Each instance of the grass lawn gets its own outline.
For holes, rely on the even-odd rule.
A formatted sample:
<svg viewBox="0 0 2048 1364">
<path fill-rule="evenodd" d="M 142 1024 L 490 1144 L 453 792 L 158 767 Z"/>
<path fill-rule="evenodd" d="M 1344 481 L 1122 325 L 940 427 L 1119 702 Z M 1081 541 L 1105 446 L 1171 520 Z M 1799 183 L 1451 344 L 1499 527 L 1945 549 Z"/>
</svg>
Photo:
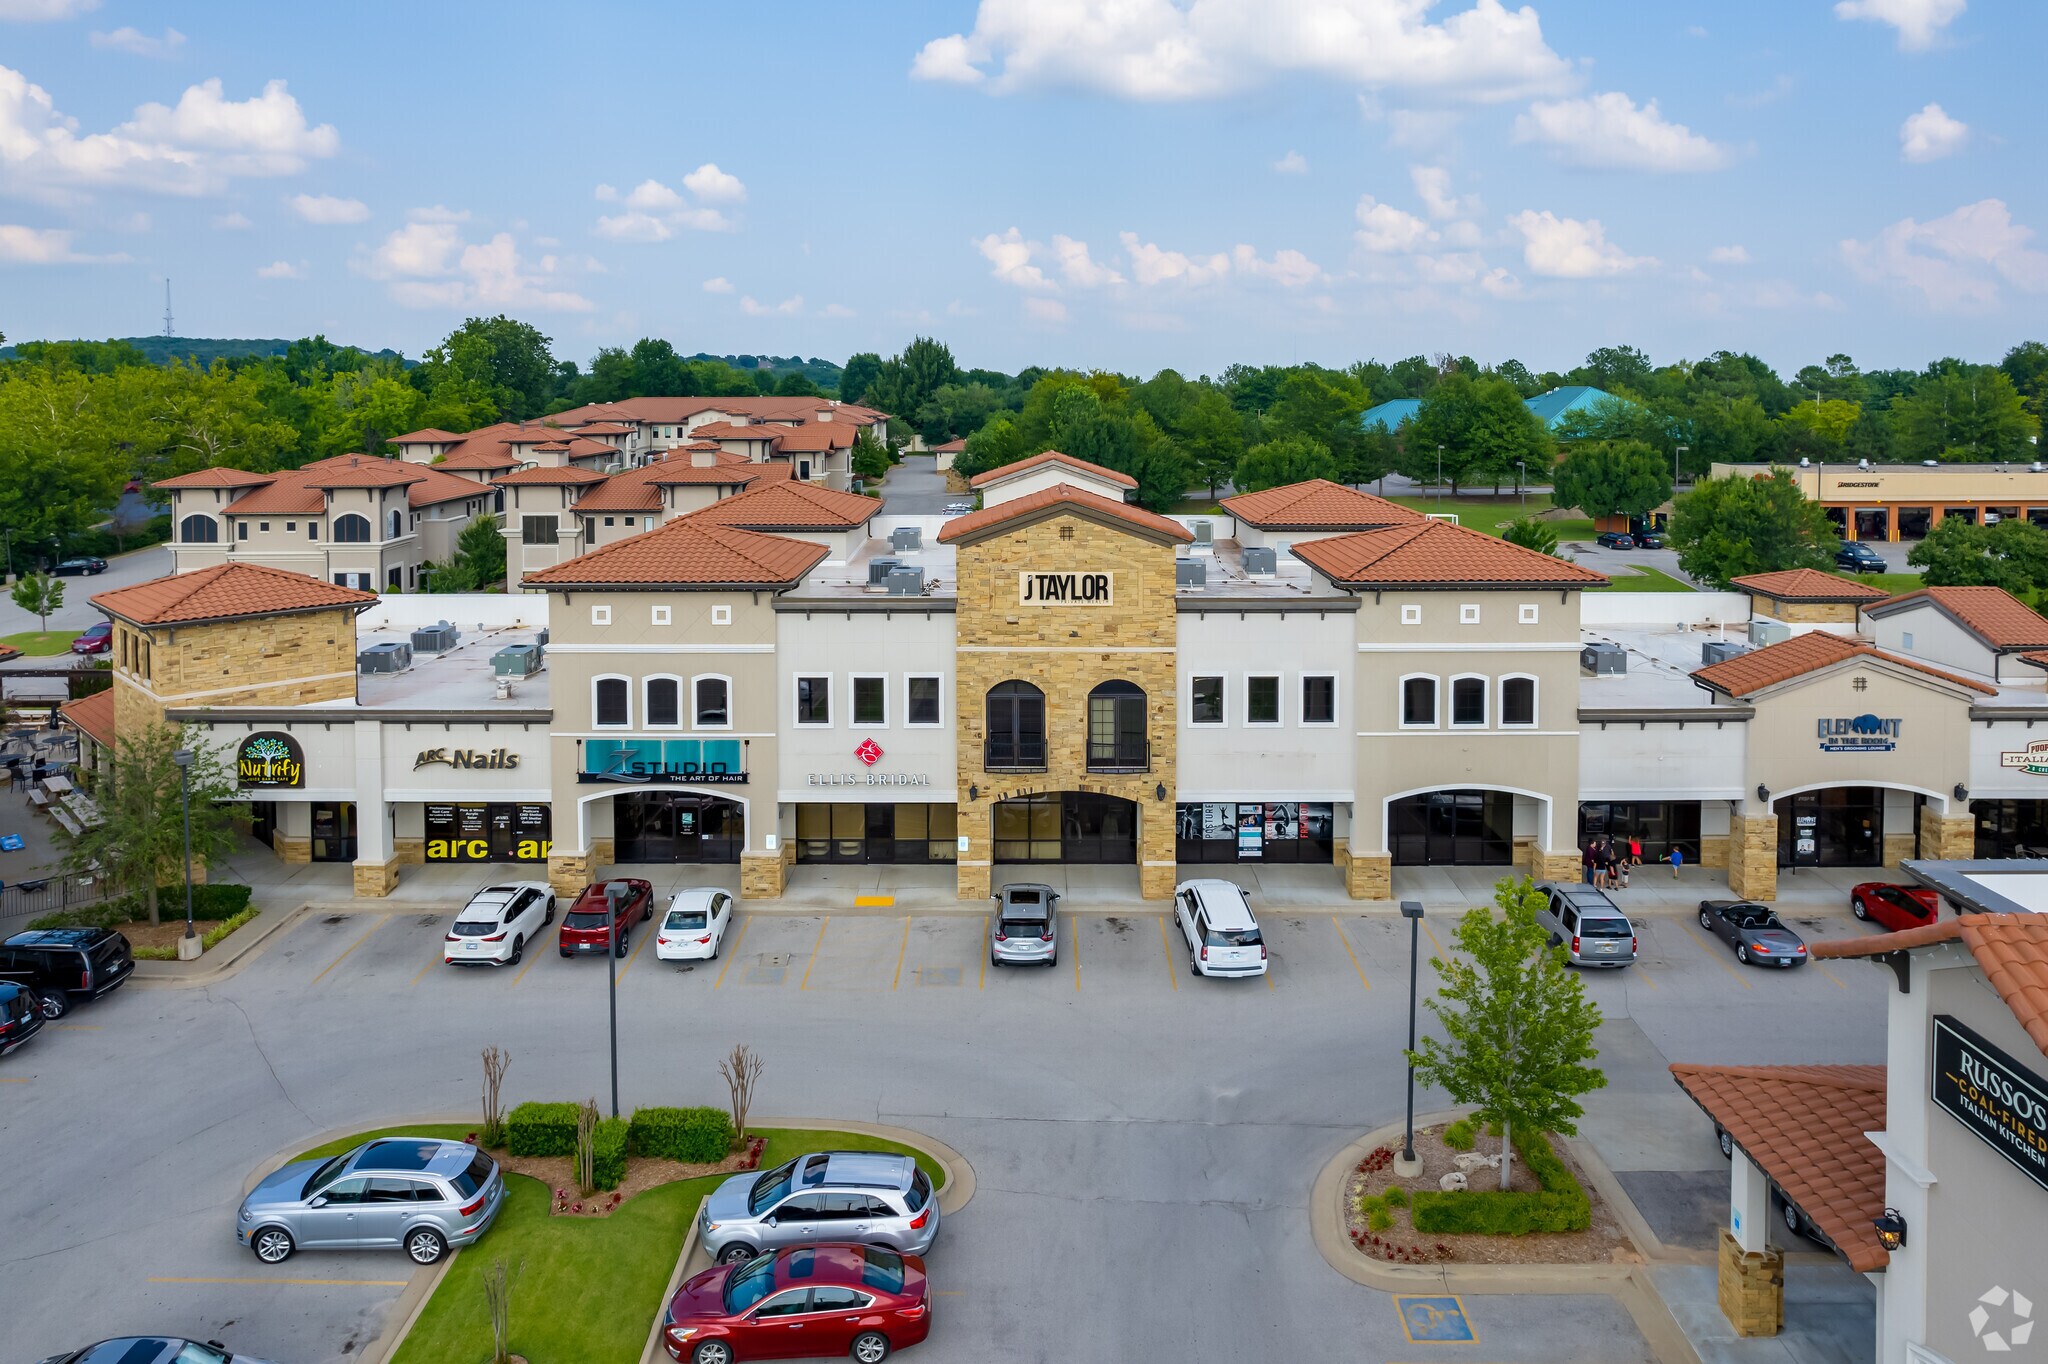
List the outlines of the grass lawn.
<svg viewBox="0 0 2048 1364">
<path fill-rule="evenodd" d="M 8 645 L 21 650 L 23 654 L 31 656 L 50 656 L 61 655 L 67 652 L 71 642 L 79 632 L 71 630 L 30 631 L 0 636 L 0 644 Z"/>
<path fill-rule="evenodd" d="M 1861 583 L 1895 594 L 1901 594 L 1917 590 L 1926 584 L 1918 573 L 1862 573 L 1846 575 Z"/>
<path fill-rule="evenodd" d="M 1167 515 L 1226 515 L 1217 499 L 1198 497 L 1195 498 L 1183 498 L 1170 505 Z"/>
<path fill-rule="evenodd" d="M 1645 566 L 1636 569 L 1636 576 L 1614 576 L 1605 590 L 1638 593 L 1688 593 L 1696 590 L 1684 582 L 1654 568 Z"/>
<path fill-rule="evenodd" d="M 1426 514 L 1445 513 L 1457 515 L 1461 526 L 1497 537 L 1506 525 L 1524 516 L 1534 517 L 1552 509 L 1549 494 L 1532 492 L 1519 499 L 1513 492 L 1505 492 L 1499 497 L 1465 494 L 1444 497 L 1441 502 L 1433 495 L 1401 495 L 1388 499 Z M 1557 534 L 1560 541 L 1592 539 L 1594 534 L 1591 518 L 1569 517 L 1545 521 Z"/>
</svg>

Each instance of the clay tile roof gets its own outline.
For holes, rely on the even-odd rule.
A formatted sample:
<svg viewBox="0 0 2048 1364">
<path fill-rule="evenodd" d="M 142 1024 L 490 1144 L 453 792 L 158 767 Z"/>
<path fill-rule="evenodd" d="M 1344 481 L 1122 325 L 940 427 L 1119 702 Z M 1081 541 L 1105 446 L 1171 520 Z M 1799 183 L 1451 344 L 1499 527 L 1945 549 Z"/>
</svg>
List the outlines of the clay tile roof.
<svg viewBox="0 0 2048 1364">
<path fill-rule="evenodd" d="M 446 502 L 489 496 L 487 484 L 446 472 L 435 466 L 426 466 L 418 470 L 426 476 L 410 482 L 407 491 L 408 506 L 418 508 Z"/>
<path fill-rule="evenodd" d="M 2022 913 L 2014 914 L 1969 914 L 1892 933 L 1817 942 L 1810 947 L 1813 956 L 1843 958 L 1867 956 L 1961 940 L 1970 952 L 2029 1037 L 2048 1055 L 2048 914 Z"/>
<path fill-rule="evenodd" d="M 1867 602 L 1887 599 L 1889 595 L 1882 590 L 1833 574 L 1811 569 L 1796 569 L 1748 575 L 1731 579 L 1731 585 L 1750 594 L 1787 602 Z"/>
<path fill-rule="evenodd" d="M 702 424 L 692 430 L 691 435 L 696 440 L 744 439 L 749 440 L 771 440 L 790 433 L 796 428 L 786 425 L 757 419 L 743 425 L 728 421 L 720 421 Z"/>
<path fill-rule="evenodd" d="M 866 523 L 882 510 L 877 500 L 796 481 L 784 481 L 758 486 L 690 514 L 690 519 L 757 530 L 849 530 Z"/>
<path fill-rule="evenodd" d="M 966 443 L 966 438 L 957 438 L 932 447 L 930 452 L 934 454 L 949 453 L 959 453 L 964 451 Z"/>
<path fill-rule="evenodd" d="M 1170 542 L 1190 542 L 1194 536 L 1181 523 L 1141 508 L 1063 483 L 982 510 L 948 520 L 936 536 L 941 543 L 968 542 L 1018 521 L 1035 520 L 1065 511 L 1128 528 L 1152 538 Z"/>
<path fill-rule="evenodd" d="M 464 439 L 463 435 L 436 428 L 426 428 L 389 438 L 392 444 L 430 443 L 444 443 L 460 441 Z"/>
<path fill-rule="evenodd" d="M 375 593 L 332 585 L 306 575 L 239 561 L 166 577 L 94 595 L 90 602 L 108 614 L 140 626 L 170 625 L 336 608 L 368 606 L 379 600 Z"/>
<path fill-rule="evenodd" d="M 598 471 L 582 466 L 565 465 L 561 466 L 538 466 L 518 470 L 493 480 L 496 485 L 572 485 L 604 482 L 608 476 Z"/>
<path fill-rule="evenodd" d="M 2007 649 L 2048 647 L 2048 621 L 2002 588 L 1986 586 L 1928 587 L 1901 595 L 1871 609 L 1873 614 L 1886 615 L 1924 601 L 1930 602 L 1994 648 Z"/>
<path fill-rule="evenodd" d="M 1006 480 L 1047 464 L 1056 464 L 1079 471 L 1127 489 L 1135 489 L 1139 485 L 1134 478 L 1118 471 L 1052 450 L 1047 451 L 985 472 L 970 479 L 970 486 L 979 488 L 992 483 Z"/>
<path fill-rule="evenodd" d="M 1451 523 L 1424 519 L 1395 526 L 1295 544 L 1293 554 L 1335 582 L 1343 586 L 1443 588 L 1475 586 L 1584 588 L 1605 585 L 1606 577 L 1563 559 L 1531 550 Z"/>
<path fill-rule="evenodd" d="M 1693 671 L 1693 678 L 1714 690 L 1735 697 L 1745 697 L 1800 676 L 1859 657 L 1879 660 L 1988 695 L 1997 694 L 1993 687 L 1886 652 L 1864 642 L 1821 631 L 1812 631 Z"/>
<path fill-rule="evenodd" d="M 307 486 L 319 489 L 356 489 L 389 487 L 423 481 L 427 477 L 425 467 L 376 456 L 345 456 L 335 460 L 323 461 L 302 471 L 311 475 L 306 481 Z"/>
<path fill-rule="evenodd" d="M 630 435 L 637 429 L 634 425 L 615 421 L 601 421 L 586 424 L 578 428 L 578 434 L 586 436 L 609 435 Z"/>
<path fill-rule="evenodd" d="M 1423 514 L 1387 500 L 1320 478 L 1225 498 L 1220 504 L 1238 519 L 1264 530 L 1364 530 L 1427 520 Z"/>
<path fill-rule="evenodd" d="M 2015 656 L 2019 661 L 2043 668 L 2048 670 L 2048 651 L 2033 651 L 2031 652 L 2021 653 Z"/>
<path fill-rule="evenodd" d="M 237 515 L 317 514 L 325 510 L 326 496 L 320 489 L 312 486 L 311 480 L 317 476 L 315 465 L 303 469 L 285 472 L 259 487 L 237 498 L 222 509 L 224 514 Z"/>
<path fill-rule="evenodd" d="M 776 464 L 755 464 L 742 460 L 722 460 L 714 464 L 700 466 L 683 459 L 656 463 L 649 466 L 651 482 L 657 485 L 686 485 L 690 484 L 743 485 L 761 481 L 778 481 L 789 476 L 788 466 Z"/>
<path fill-rule="evenodd" d="M 151 485 L 157 489 L 224 488 L 255 487 L 274 481 L 279 475 L 249 472 L 228 468 L 215 467 L 198 470 L 156 482 Z"/>
<path fill-rule="evenodd" d="M 1886 1072 L 1883 1066 L 1829 1065 L 1791 1066 L 1717 1066 L 1674 1064 L 1670 1068 L 1676 1081 L 1784 1193 L 1859 1273 L 1882 1269 L 1889 1261 L 1871 1222 L 1885 1209 L 1885 1159 L 1865 1133 L 1884 1129 L 1886 1122 Z"/>
<path fill-rule="evenodd" d="M 854 444 L 859 428 L 847 423 L 824 422 L 783 429 L 775 444 L 778 451 L 786 453 L 809 453 L 848 448 Z"/>
<path fill-rule="evenodd" d="M 691 515 L 524 577 L 523 582 L 552 587 L 671 586 L 785 587 L 793 585 L 829 552 L 823 545 L 707 523 Z"/>
<path fill-rule="evenodd" d="M 58 708 L 63 717 L 81 732 L 105 748 L 112 749 L 115 744 L 115 698 L 111 687 L 84 697 L 62 703 Z"/>
</svg>

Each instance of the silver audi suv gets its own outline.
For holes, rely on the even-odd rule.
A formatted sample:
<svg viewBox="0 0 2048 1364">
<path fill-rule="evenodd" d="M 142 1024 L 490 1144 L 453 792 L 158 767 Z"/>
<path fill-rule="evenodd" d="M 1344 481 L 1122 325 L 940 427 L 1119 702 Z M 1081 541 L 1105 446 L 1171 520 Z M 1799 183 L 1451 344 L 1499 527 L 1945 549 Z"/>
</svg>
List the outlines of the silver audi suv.
<svg viewBox="0 0 2048 1364">
<path fill-rule="evenodd" d="M 700 1216 L 701 1244 L 719 1263 L 734 1264 L 783 1247 L 817 1243 L 858 1243 L 922 1256 L 939 1231 L 940 1212 L 931 1181 L 909 1156 L 874 1152 L 833 1151 L 807 1154 L 768 1171 L 733 1176 L 717 1187 L 705 1202 Z"/>
<path fill-rule="evenodd" d="M 289 1164 L 263 1179 L 243 1200 L 237 1219 L 236 1236 L 266 1264 L 279 1264 L 298 1249 L 357 1248 L 403 1248 L 412 1260 L 423 1265 L 436 1263 L 450 1247 L 468 1246 L 488 1228 L 502 1204 L 504 1184 L 497 1162 L 468 1144 L 435 1138 L 389 1137 L 374 1140 L 328 1160 L 305 1160 Z"/>
</svg>

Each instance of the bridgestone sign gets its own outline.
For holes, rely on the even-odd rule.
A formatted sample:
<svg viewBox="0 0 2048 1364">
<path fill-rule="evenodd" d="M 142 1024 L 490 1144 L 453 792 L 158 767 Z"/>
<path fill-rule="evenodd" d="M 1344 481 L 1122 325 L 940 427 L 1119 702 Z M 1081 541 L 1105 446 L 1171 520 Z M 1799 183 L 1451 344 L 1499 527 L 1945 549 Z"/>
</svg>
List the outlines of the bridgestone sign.
<svg viewBox="0 0 2048 1364">
<path fill-rule="evenodd" d="M 1055 573 L 1020 572 L 1020 604 L 1027 606 L 1113 606 L 1113 574 L 1106 572 L 1077 573 L 1073 572 Z"/>
<path fill-rule="evenodd" d="M 2048 1189 L 2048 1083 L 1951 1016 L 1936 1015 L 1933 1021 L 1932 1099 L 2040 1186 Z"/>
</svg>

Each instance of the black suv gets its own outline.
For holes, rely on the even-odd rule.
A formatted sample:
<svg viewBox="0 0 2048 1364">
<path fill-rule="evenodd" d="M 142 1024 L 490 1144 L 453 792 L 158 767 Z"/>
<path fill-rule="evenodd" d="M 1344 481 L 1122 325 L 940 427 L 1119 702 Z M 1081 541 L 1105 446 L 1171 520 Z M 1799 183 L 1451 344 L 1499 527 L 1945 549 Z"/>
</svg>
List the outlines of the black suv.
<svg viewBox="0 0 2048 1364">
<path fill-rule="evenodd" d="M 1837 568 L 1852 572 L 1870 572 L 1881 573 L 1889 571 L 1889 566 L 1881 554 L 1859 541 L 1845 541 L 1836 549 L 1834 561 Z"/>
<path fill-rule="evenodd" d="M 119 986 L 131 974 L 133 963 L 130 944 L 122 934 L 106 928 L 69 928 L 21 932 L 0 943 L 0 980 L 29 985 L 41 998 L 43 1016 L 53 1020 L 68 1012 L 73 1003 L 91 1001 Z"/>
<path fill-rule="evenodd" d="M 10 1052 L 34 1036 L 44 1024 L 39 996 L 28 985 L 10 982 L 0 982 L 0 1056 Z"/>
</svg>

